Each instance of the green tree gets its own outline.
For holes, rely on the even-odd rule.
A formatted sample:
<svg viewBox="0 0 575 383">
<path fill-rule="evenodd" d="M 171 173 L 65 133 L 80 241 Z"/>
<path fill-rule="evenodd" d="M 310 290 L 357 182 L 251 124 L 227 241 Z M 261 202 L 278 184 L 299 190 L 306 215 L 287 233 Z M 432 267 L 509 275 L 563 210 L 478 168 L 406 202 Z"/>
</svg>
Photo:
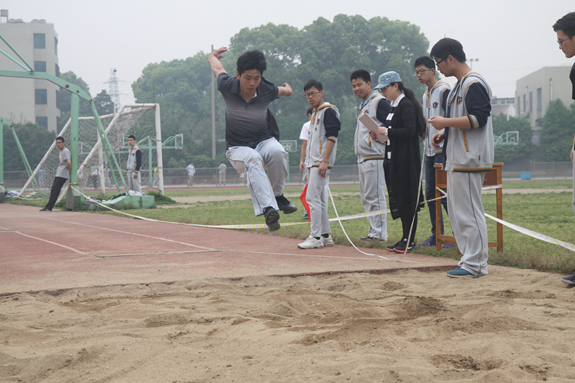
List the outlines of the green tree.
<svg viewBox="0 0 575 383">
<path fill-rule="evenodd" d="M 569 155 L 573 140 L 573 128 L 575 125 L 575 104 L 572 104 L 569 110 L 559 98 L 550 103 L 542 122 L 542 127 L 540 139 L 540 151 L 544 160 L 549 161 L 569 161 Z"/>
<path fill-rule="evenodd" d="M 103 90 L 93 99 L 99 116 L 106 115 L 114 113 L 114 103 L 111 98 L 111 96 L 105 91 L 107 90 Z"/>
<path fill-rule="evenodd" d="M 413 75 L 413 63 L 417 57 L 426 55 L 429 43 L 418 27 L 409 23 L 378 17 L 367 20 L 360 16 L 337 15 L 332 22 L 322 17 L 302 29 L 286 25 L 275 25 L 271 23 L 252 29 L 244 28 L 231 38 L 229 50 L 224 56 L 222 63 L 230 75 L 236 75 L 236 59 L 247 50 L 260 49 L 266 56 L 268 65 L 264 77 L 278 85 L 289 82 L 295 93 L 290 97 L 282 97 L 271 104 L 270 109 L 274 113 L 280 129 L 281 139 L 297 140 L 309 106 L 303 92 L 303 85 L 313 77 L 323 83 L 325 94 L 325 100 L 336 105 L 341 113 L 342 128 L 339 139 L 337 164 L 349 164 L 357 161 L 353 151 L 353 138 L 359 101 L 352 92 L 349 76 L 353 70 L 364 68 L 371 73 L 374 86 L 379 75 L 387 70 L 396 70 L 406 85 L 420 95 L 425 90 Z M 202 52 L 183 60 L 150 64 L 145 68 L 142 75 L 132 86 L 137 102 L 159 102 L 162 109 L 162 127 L 168 134 L 184 133 L 186 152 L 173 151 L 168 154 L 179 159 L 196 155 L 211 156 L 211 73 L 206 54 Z M 225 105 L 218 91 L 216 97 L 216 112 L 217 138 L 224 139 L 225 123 Z M 225 152 L 225 142 L 218 140 L 217 154 Z M 299 161 L 298 156 L 290 156 L 291 164 L 296 166 Z"/>
<path fill-rule="evenodd" d="M 499 114 L 493 118 L 493 127 L 494 135 L 498 136 L 504 133 L 514 131 L 518 131 L 519 137 L 518 145 L 505 145 L 495 148 L 495 161 L 507 163 L 526 158 L 531 155 L 532 149 L 532 142 L 531 144 L 532 132 L 531 127 L 528 121 L 522 118 L 509 117 L 504 114 Z"/>
<path fill-rule="evenodd" d="M 71 100 L 72 94 L 64 89 L 59 89 L 59 103 L 58 107 L 61 111 L 58 127 L 58 132 L 63 128 L 71 116 Z M 90 94 L 89 87 L 85 81 L 80 77 L 77 76 L 73 71 L 69 71 L 61 74 L 60 78 L 79 87 Z M 80 98 L 79 109 L 79 116 L 92 116 L 91 108 L 88 102 Z"/>
<path fill-rule="evenodd" d="M 53 131 L 48 131 L 44 128 L 31 122 L 23 124 L 14 124 L 14 129 L 28 161 L 33 170 L 43 157 L 55 139 L 56 135 Z M 4 171 L 22 171 L 26 170 L 24 163 L 20 154 L 10 127 L 4 126 L 3 133 L 4 149 Z"/>
</svg>

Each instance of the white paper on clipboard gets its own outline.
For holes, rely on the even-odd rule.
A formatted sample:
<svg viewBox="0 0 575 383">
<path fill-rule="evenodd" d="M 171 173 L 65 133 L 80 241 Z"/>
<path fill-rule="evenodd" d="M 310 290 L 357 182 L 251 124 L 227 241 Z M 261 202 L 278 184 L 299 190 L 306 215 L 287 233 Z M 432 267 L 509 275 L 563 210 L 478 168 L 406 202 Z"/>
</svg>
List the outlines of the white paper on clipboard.
<svg viewBox="0 0 575 383">
<path fill-rule="evenodd" d="M 365 114 L 363 114 L 359 119 L 366 128 L 370 131 L 376 132 L 376 136 L 379 142 L 384 143 L 388 140 L 388 136 L 380 134 L 378 131 L 379 126 L 369 115 Z"/>
</svg>

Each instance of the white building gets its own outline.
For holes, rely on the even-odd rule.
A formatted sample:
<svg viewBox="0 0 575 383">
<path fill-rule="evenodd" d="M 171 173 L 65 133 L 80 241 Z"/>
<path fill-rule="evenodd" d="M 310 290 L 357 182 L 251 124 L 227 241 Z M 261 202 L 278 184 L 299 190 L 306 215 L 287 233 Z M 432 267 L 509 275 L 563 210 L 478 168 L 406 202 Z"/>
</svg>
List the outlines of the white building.
<svg viewBox="0 0 575 383">
<path fill-rule="evenodd" d="M 492 116 L 495 116 L 501 114 L 506 114 L 507 118 L 516 116 L 515 101 L 514 97 L 500 98 L 494 97 L 491 102 Z"/>
<path fill-rule="evenodd" d="M 569 77 L 571 66 L 558 66 L 554 67 L 544 67 L 518 80 L 517 79 L 515 96 L 516 104 L 517 116 L 525 118 L 529 121 L 532 127 L 541 127 L 541 120 L 545 114 L 550 102 L 556 99 L 561 99 L 567 107 L 573 102 L 572 98 L 572 86 Z"/>
<path fill-rule="evenodd" d="M 13 78 L 0 76 L 0 115 L 14 123 L 34 122 L 52 131 L 56 131 L 60 114 L 58 103 L 60 90 L 58 86 L 46 80 L 31 80 L 19 78 Z M 24 22 L 20 19 L 8 19 L 8 10 L 0 10 L 0 33 L 4 38 L 36 72 L 45 72 L 59 77 L 60 73 L 58 58 L 58 37 L 53 24 L 48 23 L 44 20 L 33 20 L 29 22 Z M 0 54 L 0 66 L 2 70 L 24 71 L 25 70 L 4 55 Z M 0 48 L 19 61 L 18 57 L 4 42 L 0 41 Z"/>
</svg>

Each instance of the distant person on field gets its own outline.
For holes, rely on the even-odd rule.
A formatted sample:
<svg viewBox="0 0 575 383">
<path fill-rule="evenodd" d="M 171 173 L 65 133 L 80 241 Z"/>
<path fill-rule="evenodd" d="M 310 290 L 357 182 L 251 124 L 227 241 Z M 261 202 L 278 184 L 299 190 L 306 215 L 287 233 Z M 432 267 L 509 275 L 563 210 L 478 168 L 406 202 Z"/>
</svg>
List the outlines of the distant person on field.
<svg viewBox="0 0 575 383">
<path fill-rule="evenodd" d="M 140 148 L 136 145 L 136 139 L 134 135 L 130 135 L 128 138 L 128 143 L 130 148 L 127 163 L 127 182 L 128 190 L 131 190 L 137 193 L 141 193 L 141 180 L 140 169 L 142 161 L 142 152 Z"/>
<path fill-rule="evenodd" d="M 318 81 L 311 79 L 304 85 L 304 90 L 307 101 L 314 108 L 308 138 L 305 163 L 300 163 L 300 171 L 307 171 L 308 184 L 307 188 L 306 199 L 310 209 L 310 236 L 302 243 L 298 244 L 299 248 L 304 249 L 321 248 L 334 245 L 332 237 L 328 214 L 328 195 L 329 175 L 336 158 L 337 138 L 341 127 L 339 111 L 335 106 L 324 101 L 323 97 L 324 93 L 322 84 Z"/>
<path fill-rule="evenodd" d="M 159 178 L 158 167 L 154 167 L 153 172 L 153 181 L 152 186 L 158 186 Z M 193 163 L 192 164 L 193 166 Z"/>
<path fill-rule="evenodd" d="M 226 182 L 226 175 L 227 167 L 222 161 L 221 163 L 217 168 L 218 173 L 219 177 L 218 185 L 216 186 L 225 186 Z"/>
<path fill-rule="evenodd" d="M 438 116 L 431 117 L 429 121 L 438 132 L 432 138 L 432 143 L 437 148 L 444 142 L 444 163 L 443 167 L 447 174 L 448 205 L 450 216 L 450 220 L 458 248 L 462 255 L 459 265 L 456 269 L 448 271 L 448 277 L 479 277 L 487 275 L 488 247 L 486 220 L 482 203 L 482 190 L 485 174 L 492 169 L 494 158 L 494 143 L 491 112 L 491 103 L 492 95 L 490 87 L 482 76 L 472 71 L 466 63 L 466 55 L 460 42 L 450 38 L 443 38 L 434 45 L 430 53 L 442 75 L 456 77 L 457 82 L 447 98 L 447 108 L 446 117 Z"/>
<path fill-rule="evenodd" d="M 38 173 L 38 178 L 39 188 L 43 189 L 45 186 L 44 170 L 41 168 Z"/>
<path fill-rule="evenodd" d="M 60 150 L 59 157 L 59 164 L 54 181 L 52 185 L 49 201 L 44 208 L 40 209 L 40 212 L 51 212 L 63 186 L 70 177 L 71 165 L 71 154 L 69 150 L 65 146 L 65 142 L 63 137 L 60 136 L 56 138 L 56 147 Z"/>
<path fill-rule="evenodd" d="M 361 101 L 354 138 L 354 148 L 358 163 L 360 195 L 365 212 L 373 212 L 387 209 L 385 193 L 386 184 L 384 170 L 385 144 L 374 140 L 370 135 L 368 128 L 358 119 L 364 115 L 368 115 L 380 126 L 384 126 L 390 109 L 390 103 L 377 91 L 372 90 L 370 73 L 363 69 L 351 72 L 350 79 L 353 92 Z M 366 241 L 384 242 L 388 240 L 387 223 L 387 213 L 368 217 L 369 230 L 366 236 L 359 239 Z"/>
<path fill-rule="evenodd" d="M 193 186 L 193 184 L 195 173 L 195 168 L 193 162 L 191 162 L 186 168 L 188 176 L 188 177 L 187 187 Z"/>
<path fill-rule="evenodd" d="M 307 110 L 307 117 L 308 121 L 303 124 L 300 134 L 300 140 L 302 140 L 300 160 L 300 169 L 302 164 L 305 162 L 305 155 L 307 148 L 307 144 L 309 129 L 311 122 L 310 122 L 314 109 L 315 108 L 311 107 Z M 302 181 L 305 186 L 307 173 L 308 172 L 302 171 L 303 175 L 302 176 Z M 307 212 L 302 216 L 302 220 L 309 220 Z"/>
<path fill-rule="evenodd" d="M 434 116 L 446 117 L 446 100 L 451 88 L 448 83 L 436 80 L 436 69 L 434 60 L 430 57 L 424 56 L 417 59 L 414 64 L 415 74 L 420 83 L 427 86 L 422 98 L 423 113 L 426 123 L 427 132 L 424 141 L 425 158 L 424 159 L 425 183 L 425 196 L 427 201 L 435 199 L 435 171 L 434 164 L 443 164 L 443 143 L 440 143 L 438 148 L 434 147 L 432 143 L 432 137 L 438 132 L 428 120 Z M 433 201 L 427 203 L 431 222 L 431 236 L 419 245 L 430 246 L 435 246 L 437 233 L 436 226 L 436 203 Z M 441 210 L 437 213 L 441 216 L 441 233 L 445 232 Z M 441 202 L 447 213 L 447 199 L 443 198 Z M 454 245 L 444 245 L 451 247 Z"/>
<path fill-rule="evenodd" d="M 207 59 L 218 82 L 218 88 L 224 98 L 226 105 L 226 156 L 235 169 L 246 173 L 247 181 L 249 187 L 256 216 L 264 215 L 266 224 L 271 232 L 280 229 L 278 209 L 287 214 L 294 212 L 298 209 L 283 196 L 283 189 L 288 174 L 287 163 L 287 153 L 279 141 L 279 129 L 274 117 L 268 109 L 268 105 L 280 96 L 289 96 L 293 93 L 290 85 L 286 83 L 279 87 L 263 78 L 263 72 L 267 69 L 266 59 L 262 52 L 256 50 L 243 53 L 237 60 L 237 71 L 234 77 L 229 76 L 219 60 L 227 49 L 223 47 L 213 52 Z M 264 169 L 268 169 L 267 175 Z"/>
<path fill-rule="evenodd" d="M 553 28 L 557 35 L 559 47 L 564 53 L 567 58 L 571 58 L 575 56 L 575 12 L 571 12 L 559 19 L 553 26 Z M 574 138 L 573 145 L 570 152 L 570 157 L 573 164 L 573 198 L 572 202 L 574 213 L 575 211 L 575 162 L 573 161 L 575 148 L 575 136 Z M 570 80 L 573 86 L 572 97 L 575 101 L 575 63 L 570 72 Z M 569 284 L 575 284 L 575 269 L 570 275 L 562 277 L 562 281 Z"/>
</svg>

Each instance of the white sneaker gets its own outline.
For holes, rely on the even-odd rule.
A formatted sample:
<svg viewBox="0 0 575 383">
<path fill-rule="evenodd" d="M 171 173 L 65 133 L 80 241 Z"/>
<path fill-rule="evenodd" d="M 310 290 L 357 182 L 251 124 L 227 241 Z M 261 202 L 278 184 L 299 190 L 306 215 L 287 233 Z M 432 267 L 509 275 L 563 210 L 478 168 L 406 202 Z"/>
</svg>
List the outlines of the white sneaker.
<svg viewBox="0 0 575 383">
<path fill-rule="evenodd" d="M 321 239 L 317 239 L 311 236 L 310 236 L 302 243 L 298 244 L 298 247 L 302 249 L 324 248 L 324 243 Z"/>
<path fill-rule="evenodd" d="M 326 238 L 322 236 L 321 239 L 323 243 L 323 246 L 326 247 L 334 246 L 334 242 L 331 235 L 330 235 Z"/>
</svg>

